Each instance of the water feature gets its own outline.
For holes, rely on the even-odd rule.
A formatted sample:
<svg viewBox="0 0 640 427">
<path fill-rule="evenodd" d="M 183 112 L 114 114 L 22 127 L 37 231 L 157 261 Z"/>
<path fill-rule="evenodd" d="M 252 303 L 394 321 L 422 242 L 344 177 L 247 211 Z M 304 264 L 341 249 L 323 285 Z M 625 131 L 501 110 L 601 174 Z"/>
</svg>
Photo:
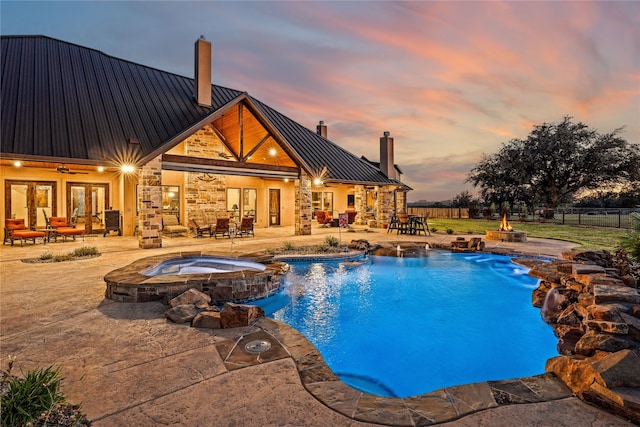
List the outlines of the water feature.
<svg viewBox="0 0 640 427">
<path fill-rule="evenodd" d="M 184 257 L 168 259 L 151 268 L 141 271 L 141 274 L 148 276 L 176 275 L 206 273 L 225 273 L 235 271 L 247 270 L 262 271 L 266 268 L 264 264 L 246 260 L 234 259 L 229 259 L 217 257 L 196 256 L 198 257 Z"/>
<path fill-rule="evenodd" d="M 372 256 L 363 262 L 293 262 L 291 271 L 286 275 L 284 289 L 277 295 L 255 303 L 264 308 L 268 315 L 289 324 L 301 332 L 319 349 L 328 365 L 345 382 L 363 391 L 384 396 L 407 397 L 458 384 L 504 379 L 543 373 L 546 360 L 556 354 L 556 339 L 551 328 L 541 319 L 539 310 L 531 305 L 531 291 L 537 287 L 537 280 L 528 276 L 525 268 L 512 263 L 505 257 L 483 254 L 458 254 L 429 250 L 429 255 L 422 258 Z"/>
</svg>

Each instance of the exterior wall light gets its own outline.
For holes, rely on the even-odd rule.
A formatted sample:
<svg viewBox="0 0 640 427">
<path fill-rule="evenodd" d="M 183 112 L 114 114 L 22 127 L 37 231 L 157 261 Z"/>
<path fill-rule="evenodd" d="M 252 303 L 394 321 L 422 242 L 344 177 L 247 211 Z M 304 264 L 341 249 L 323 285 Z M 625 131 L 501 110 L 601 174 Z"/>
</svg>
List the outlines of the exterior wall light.
<svg viewBox="0 0 640 427">
<path fill-rule="evenodd" d="M 17 160 L 13 162 L 13 165 L 16 167 L 20 167 L 22 166 L 22 162 L 18 160 Z"/>
<path fill-rule="evenodd" d="M 104 172 L 104 168 L 103 166 L 99 166 L 97 169 L 98 172 Z"/>
<path fill-rule="evenodd" d="M 271 148 L 269 151 L 269 155 L 273 157 L 274 156 L 276 156 L 277 152 L 275 148 Z"/>
<path fill-rule="evenodd" d="M 121 167 L 121 171 L 124 173 L 132 173 L 135 171 L 135 167 L 131 165 L 122 165 Z"/>
<path fill-rule="evenodd" d="M 314 185 L 319 186 L 322 184 L 322 180 L 319 178 L 315 178 L 314 181 Z"/>
</svg>

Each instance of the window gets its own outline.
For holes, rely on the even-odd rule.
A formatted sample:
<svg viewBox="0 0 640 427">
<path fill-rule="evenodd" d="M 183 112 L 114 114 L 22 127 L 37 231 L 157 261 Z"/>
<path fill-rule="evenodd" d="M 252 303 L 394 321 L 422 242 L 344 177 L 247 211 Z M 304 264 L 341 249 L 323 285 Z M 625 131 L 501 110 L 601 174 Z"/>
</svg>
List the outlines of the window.
<svg viewBox="0 0 640 427">
<path fill-rule="evenodd" d="M 162 185 L 162 204 L 163 214 L 173 214 L 179 217 L 180 213 L 180 187 L 178 186 Z"/>
<path fill-rule="evenodd" d="M 332 214 L 333 210 L 333 192 L 312 192 L 312 211 L 320 210 L 327 211 Z"/>
<path fill-rule="evenodd" d="M 243 196 L 242 211 L 244 216 L 251 216 L 256 217 L 257 207 L 257 189 L 249 188 L 244 188 L 243 191 Z"/>
</svg>

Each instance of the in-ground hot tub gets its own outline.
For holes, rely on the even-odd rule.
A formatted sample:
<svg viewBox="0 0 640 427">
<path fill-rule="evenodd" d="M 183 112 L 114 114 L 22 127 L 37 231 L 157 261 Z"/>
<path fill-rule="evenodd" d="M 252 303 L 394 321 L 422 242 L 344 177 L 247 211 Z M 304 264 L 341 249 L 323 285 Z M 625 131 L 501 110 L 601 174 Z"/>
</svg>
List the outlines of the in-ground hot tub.
<svg viewBox="0 0 640 427">
<path fill-rule="evenodd" d="M 282 262 L 274 261 L 271 256 L 230 258 L 203 252 L 165 254 L 144 258 L 109 273 L 104 277 L 106 284 L 106 298 L 120 302 L 145 302 L 172 298 L 191 288 L 204 292 L 210 296 L 213 304 L 222 304 L 226 302 L 247 302 L 273 295 L 280 289 L 282 276 L 288 269 L 288 265 Z"/>
</svg>

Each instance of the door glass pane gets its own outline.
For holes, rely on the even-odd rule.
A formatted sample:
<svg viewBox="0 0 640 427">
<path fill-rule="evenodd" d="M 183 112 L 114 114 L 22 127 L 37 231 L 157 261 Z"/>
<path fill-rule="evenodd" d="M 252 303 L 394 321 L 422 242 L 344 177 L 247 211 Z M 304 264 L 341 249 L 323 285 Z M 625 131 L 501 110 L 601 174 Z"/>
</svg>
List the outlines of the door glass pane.
<svg viewBox="0 0 640 427">
<path fill-rule="evenodd" d="M 53 187 L 50 185 L 37 185 L 36 187 L 35 200 L 37 224 L 36 225 L 37 228 L 46 228 L 47 224 L 45 217 L 50 218 L 53 214 L 52 208 L 53 204 Z"/>
<path fill-rule="evenodd" d="M 257 200 L 257 189 L 249 189 L 245 188 L 243 191 L 243 205 L 242 207 L 244 216 L 252 216 L 255 218 L 256 214 Z"/>
<path fill-rule="evenodd" d="M 240 205 L 240 188 L 227 188 L 227 212 L 229 215 L 229 217 L 236 221 L 239 219 Z"/>
<path fill-rule="evenodd" d="M 322 193 L 320 192 L 312 192 L 312 209 L 313 215 L 315 215 L 315 211 L 320 210 L 322 210 L 322 205 L 321 201 Z"/>
<path fill-rule="evenodd" d="M 333 193 L 329 192 L 324 192 L 323 195 L 323 210 L 328 211 L 330 215 L 333 213 Z"/>
<path fill-rule="evenodd" d="M 16 219 L 25 219 L 25 226 L 30 227 L 29 221 L 28 208 L 27 202 L 28 186 L 19 184 L 11 184 L 11 218 Z"/>
<path fill-rule="evenodd" d="M 76 224 L 84 224 L 85 222 L 86 209 L 85 202 L 85 186 L 71 186 L 71 219 L 73 223 L 74 219 Z"/>
<path fill-rule="evenodd" d="M 99 228 L 103 223 L 104 214 L 105 208 L 105 187 L 92 187 L 91 196 L 92 211 L 91 209 L 92 217 L 92 222 L 93 228 Z"/>
</svg>

